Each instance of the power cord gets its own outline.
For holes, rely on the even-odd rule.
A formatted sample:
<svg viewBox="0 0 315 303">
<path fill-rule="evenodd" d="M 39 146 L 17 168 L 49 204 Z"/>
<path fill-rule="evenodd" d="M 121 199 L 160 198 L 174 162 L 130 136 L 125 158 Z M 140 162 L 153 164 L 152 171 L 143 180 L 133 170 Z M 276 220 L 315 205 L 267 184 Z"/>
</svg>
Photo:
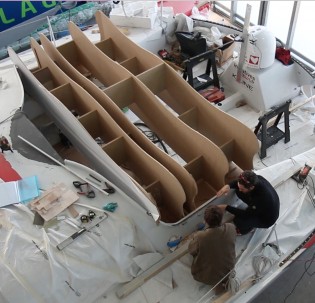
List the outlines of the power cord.
<svg viewBox="0 0 315 303">
<path fill-rule="evenodd" d="M 165 145 L 162 140 L 158 137 L 156 133 L 155 133 L 151 130 L 148 127 L 145 123 L 139 122 L 134 123 L 134 125 L 149 139 L 155 144 L 158 143 L 162 146 L 163 149 L 168 155 L 169 153 Z M 144 130 L 145 127 L 148 130 Z"/>
<path fill-rule="evenodd" d="M 311 180 L 312 182 L 313 190 L 313 194 L 311 191 L 309 187 L 310 186 L 307 186 L 307 193 L 314 207 L 315 207 L 315 200 L 314 196 L 315 198 L 314 187 L 314 182 L 312 178 L 308 176 L 307 178 Z M 303 181 L 307 184 L 305 185 L 308 185 L 308 182 L 307 180 Z"/>
<path fill-rule="evenodd" d="M 292 295 L 296 288 L 303 278 L 306 273 L 309 277 L 312 277 L 315 273 L 315 271 L 311 273 L 308 272 L 309 269 L 315 260 L 315 253 L 313 253 L 313 255 L 311 259 L 306 261 L 304 264 L 304 271 L 300 277 L 296 282 L 289 294 L 285 297 L 283 303 L 286 303 L 289 297 Z"/>
</svg>

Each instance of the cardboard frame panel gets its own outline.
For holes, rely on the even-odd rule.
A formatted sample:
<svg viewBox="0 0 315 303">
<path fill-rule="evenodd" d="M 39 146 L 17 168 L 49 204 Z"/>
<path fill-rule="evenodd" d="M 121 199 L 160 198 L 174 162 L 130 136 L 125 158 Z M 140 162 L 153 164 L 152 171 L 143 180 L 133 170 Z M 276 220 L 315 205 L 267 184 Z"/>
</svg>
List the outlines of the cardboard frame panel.
<svg viewBox="0 0 315 303">
<path fill-rule="evenodd" d="M 184 217 L 184 210 L 183 206 L 186 201 L 186 195 L 179 181 L 163 166 L 150 156 L 137 145 L 129 137 L 117 124 L 97 101 L 81 87 L 67 76 L 46 54 L 41 48 L 37 42 L 33 39 L 31 43 L 32 47 L 41 66 L 48 68 L 54 77 L 64 81 L 64 86 L 55 89 L 54 95 L 60 99 L 59 101 L 68 100 L 75 101 L 77 106 L 86 109 L 87 115 L 80 120 L 85 121 L 93 112 L 97 111 L 99 121 L 99 125 L 102 129 L 102 133 L 108 132 L 113 139 L 110 143 L 107 144 L 103 150 L 114 150 L 114 152 L 108 154 L 117 164 L 116 160 L 123 161 L 123 165 L 128 167 L 137 177 L 134 182 L 145 191 L 143 184 L 147 186 L 154 183 L 159 184 L 159 193 L 156 193 L 156 186 L 150 188 L 155 188 L 154 196 L 160 197 L 159 204 L 168 206 L 167 218 L 161 218 L 170 222 L 175 222 Z M 151 198 L 152 204 L 157 203 L 152 200 L 153 195 L 147 192 Z M 115 142 L 114 138 L 121 138 Z"/>
<path fill-rule="evenodd" d="M 147 63 L 146 71 L 138 76 L 139 79 L 157 95 L 169 106 L 180 115 L 195 106 L 198 108 L 198 122 L 196 130 L 208 138 L 225 151 L 227 151 L 226 146 L 229 146 L 227 157 L 242 169 L 253 169 L 252 159 L 259 149 L 259 144 L 256 136 L 250 129 L 240 122 L 207 102 L 203 97 L 188 85 L 184 85 L 185 80 L 181 77 L 169 66 L 160 58 L 139 46 L 135 43 L 123 35 L 102 12 L 98 11 L 95 15 L 101 34 L 101 39 L 106 39 L 110 38 L 120 45 L 122 49 L 127 49 L 129 56 L 140 58 L 144 65 Z M 232 143 L 234 139 L 233 153 L 230 152 Z M 159 67 L 152 68 L 152 61 Z M 158 62 L 163 63 L 163 67 L 159 66 Z M 156 83 L 157 78 L 160 83 Z"/>
<path fill-rule="evenodd" d="M 67 61 L 53 44 L 43 35 L 41 35 L 41 42 L 46 52 L 58 66 L 62 67 L 63 71 L 83 87 L 88 90 L 91 94 L 98 102 L 113 118 L 128 135 L 131 138 L 142 148 L 155 159 L 173 173 L 183 186 L 186 194 L 186 201 L 184 205 L 185 212 L 191 213 L 196 208 L 195 203 L 195 198 L 197 194 L 197 184 L 191 175 L 178 163 L 154 144 L 122 113 L 121 108 L 123 108 L 131 101 L 123 94 L 119 99 L 119 93 L 126 90 L 128 86 L 128 80 L 123 80 L 102 91 L 95 83 L 86 78 Z M 111 95 L 115 96 L 115 102 L 109 98 Z M 127 95 L 132 96 L 132 94 L 129 90 Z M 114 65 L 110 65 L 107 69 L 108 70 Z M 118 68 L 116 63 L 113 68 Z M 124 86 L 123 91 L 119 86 Z"/>
<path fill-rule="evenodd" d="M 205 181 L 218 190 L 224 184 L 225 176 L 228 172 L 229 165 L 227 159 L 221 150 L 212 142 L 188 126 L 178 119 L 174 119 L 174 115 L 161 104 L 150 90 L 136 77 L 129 73 L 126 69 L 114 62 L 107 56 L 101 52 L 91 42 L 81 31 L 76 25 L 70 22 L 69 25 L 69 30 L 74 42 L 76 43 L 77 49 L 81 50 L 81 58 L 84 55 L 87 61 L 89 60 L 88 69 L 92 70 L 97 61 L 103 68 L 99 68 L 96 75 L 98 79 L 103 79 L 107 77 L 111 77 L 111 73 L 120 73 L 122 78 L 128 75 L 129 77 L 123 81 L 105 89 L 104 92 L 117 104 L 125 106 L 129 101 L 129 107 L 141 120 L 173 149 L 182 158 L 187 162 L 199 156 L 203 156 L 205 160 L 205 165 L 207 172 Z M 157 59 L 155 60 L 159 65 L 151 69 L 164 68 L 164 63 Z M 187 146 L 192 146 L 195 148 L 187 148 Z M 183 85 L 188 85 L 184 80 Z M 195 201 L 195 206 L 200 203 Z M 164 80 L 156 79 L 159 82 Z M 130 100 L 131 96 L 135 99 Z M 142 76 L 148 72 L 139 75 Z M 128 99 L 128 101 L 122 101 Z"/>
</svg>

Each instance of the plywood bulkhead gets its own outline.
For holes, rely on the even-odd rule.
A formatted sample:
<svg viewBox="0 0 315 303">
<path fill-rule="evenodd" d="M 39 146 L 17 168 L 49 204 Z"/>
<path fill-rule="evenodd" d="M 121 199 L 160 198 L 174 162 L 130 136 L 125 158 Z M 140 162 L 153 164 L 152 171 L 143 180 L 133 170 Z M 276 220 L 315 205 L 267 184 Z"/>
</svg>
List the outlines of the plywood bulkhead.
<svg viewBox="0 0 315 303">
<path fill-rule="evenodd" d="M 122 168 L 129 172 L 136 183 L 140 184 L 144 191 L 146 191 L 160 210 L 162 219 L 166 222 L 175 222 L 184 217 L 184 210 L 183 205 L 186 200 L 185 193 L 181 185 L 175 177 L 162 165 L 154 159 L 136 144 L 130 138 L 95 99 L 79 85 L 67 76 L 47 55 L 35 40 L 32 40 L 32 47 L 35 53 L 39 63 L 40 69 L 34 72 L 34 76 L 38 78 L 39 82 L 44 80 L 41 76 L 43 70 L 49 70 L 45 72 L 45 82 L 55 82 L 55 87 L 50 87 L 50 92 L 70 110 L 75 110 L 78 115 L 78 119 L 87 131 L 93 136 L 101 137 L 104 141 L 103 150 Z M 54 81 L 50 80 L 48 76 L 49 72 Z"/>
<path fill-rule="evenodd" d="M 177 118 L 159 102 L 156 97 L 140 80 L 114 61 L 92 44 L 76 25 L 70 22 L 69 27 L 70 33 L 76 46 L 76 50 L 80 52 L 80 57 L 84 59 L 85 68 L 89 70 L 94 77 L 102 83 L 107 82 L 112 82 L 111 74 L 118 71 L 122 79 L 103 90 L 120 108 L 127 106 L 152 130 L 172 148 L 186 163 L 195 162 L 201 163 L 201 165 L 197 165 L 199 168 L 193 176 L 199 186 L 206 187 L 208 195 L 207 197 L 203 196 L 201 203 L 205 202 L 216 194 L 216 192 L 224 183 L 225 176 L 228 171 L 228 162 L 225 156 L 219 147 L 202 135 L 197 132 Z M 126 72 L 131 76 L 126 78 Z M 63 50 L 59 48 L 60 52 Z"/>
<path fill-rule="evenodd" d="M 186 194 L 185 211 L 190 212 L 196 208 L 195 202 L 195 198 L 197 194 L 197 185 L 194 179 L 190 173 L 171 157 L 154 144 L 129 120 L 118 106 L 96 85 L 86 77 L 79 72 L 59 51 L 43 34 L 41 37 L 41 43 L 45 50 L 57 65 L 61 67 L 64 72 L 92 95 L 97 101 L 111 116 L 120 127 L 142 148 L 149 154 L 167 168 L 180 182 L 182 184 Z M 74 43 L 72 45 L 74 48 Z"/>
<path fill-rule="evenodd" d="M 127 62 L 131 60 L 142 63 L 138 68 L 129 69 L 136 71 L 135 75 L 155 94 L 176 112 L 183 121 L 215 143 L 226 155 L 229 161 L 233 161 L 242 169 L 252 169 L 252 162 L 254 155 L 258 152 L 259 146 L 257 138 L 253 132 L 246 126 L 231 116 L 225 113 L 205 100 L 200 94 L 190 87 L 183 78 L 178 75 L 176 71 L 166 64 L 162 59 L 141 47 L 127 37 L 111 22 L 109 18 L 100 11 L 95 13 L 101 36 L 101 43 L 105 43 L 110 38 L 113 50 L 121 47 L 120 62 Z"/>
</svg>

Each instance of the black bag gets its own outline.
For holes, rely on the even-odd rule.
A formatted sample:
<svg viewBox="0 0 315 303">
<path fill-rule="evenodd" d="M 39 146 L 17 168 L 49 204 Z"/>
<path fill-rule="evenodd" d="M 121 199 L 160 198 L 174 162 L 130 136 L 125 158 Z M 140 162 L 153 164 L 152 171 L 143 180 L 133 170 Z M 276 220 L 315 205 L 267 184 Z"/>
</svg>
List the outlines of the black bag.
<svg viewBox="0 0 315 303">
<path fill-rule="evenodd" d="M 175 32 L 175 34 L 180 45 L 182 53 L 188 55 L 189 57 L 193 57 L 207 51 L 207 48 L 206 39 L 202 37 L 200 32 L 195 33 L 191 32 Z"/>
</svg>

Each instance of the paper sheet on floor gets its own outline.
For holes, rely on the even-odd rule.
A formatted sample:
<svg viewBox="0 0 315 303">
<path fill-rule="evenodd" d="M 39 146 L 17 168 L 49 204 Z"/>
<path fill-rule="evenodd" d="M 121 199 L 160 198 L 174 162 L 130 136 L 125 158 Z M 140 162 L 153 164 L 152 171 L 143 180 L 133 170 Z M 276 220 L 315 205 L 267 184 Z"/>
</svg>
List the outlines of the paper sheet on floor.
<svg viewBox="0 0 315 303">
<path fill-rule="evenodd" d="M 27 207 L 20 204 L 19 207 L 10 206 L 2 210 L 0 218 L 2 226 L 0 233 L 1 244 L 0 251 L 0 292 L 2 297 L 1 302 L 41 302 L 50 303 L 65 302 L 69 303 L 74 302 L 94 302 L 98 299 L 103 297 L 106 291 L 118 284 L 131 280 L 130 267 L 133 257 L 146 251 L 140 250 L 136 247 L 143 247 L 145 240 L 141 239 L 142 243 L 138 246 L 139 240 L 134 225 L 130 219 L 112 214 L 97 227 L 81 236 L 60 252 L 55 246 L 77 230 L 73 225 L 61 220 L 55 228 L 38 228 L 32 224 L 33 215 Z"/>
<path fill-rule="evenodd" d="M 24 203 L 28 202 L 29 200 L 39 196 L 39 191 L 37 177 L 35 176 L 30 176 L 17 181 L 13 181 L 0 183 L 0 196 L 1 198 L 0 203 L 0 207 L 17 203 L 21 202 Z"/>
</svg>

